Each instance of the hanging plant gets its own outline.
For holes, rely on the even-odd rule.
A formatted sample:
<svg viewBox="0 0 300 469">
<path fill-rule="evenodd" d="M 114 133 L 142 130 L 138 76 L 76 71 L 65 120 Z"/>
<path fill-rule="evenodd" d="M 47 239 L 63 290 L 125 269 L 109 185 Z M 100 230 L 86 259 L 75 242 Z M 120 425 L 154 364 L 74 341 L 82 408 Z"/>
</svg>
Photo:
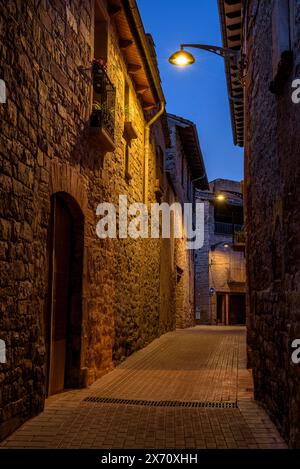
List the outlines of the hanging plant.
<svg viewBox="0 0 300 469">
<path fill-rule="evenodd" d="M 92 107 L 93 111 L 101 111 L 103 107 L 101 103 L 99 102 L 93 102 L 93 103 Z"/>
<path fill-rule="evenodd" d="M 96 59 L 95 57 L 92 61 L 92 65 L 96 65 L 102 68 L 106 71 L 107 71 L 107 63 L 104 59 L 100 58 Z"/>
</svg>

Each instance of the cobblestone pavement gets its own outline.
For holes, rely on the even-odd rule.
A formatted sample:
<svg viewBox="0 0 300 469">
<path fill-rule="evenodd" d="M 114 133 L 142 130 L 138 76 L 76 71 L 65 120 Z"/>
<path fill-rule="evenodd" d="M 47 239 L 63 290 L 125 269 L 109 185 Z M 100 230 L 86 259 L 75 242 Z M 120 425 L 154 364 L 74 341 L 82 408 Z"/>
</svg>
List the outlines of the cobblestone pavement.
<svg viewBox="0 0 300 469">
<path fill-rule="evenodd" d="M 70 391 L 48 398 L 44 412 L 26 423 L 0 445 L 5 448 L 183 448 L 286 448 L 285 444 L 265 412 L 253 399 L 251 374 L 246 368 L 245 328 L 237 327 L 199 327 L 169 333 L 156 340 L 144 349 L 134 354 L 113 371 L 100 379 L 88 389 Z M 157 401 L 172 401 L 167 403 Z"/>
</svg>

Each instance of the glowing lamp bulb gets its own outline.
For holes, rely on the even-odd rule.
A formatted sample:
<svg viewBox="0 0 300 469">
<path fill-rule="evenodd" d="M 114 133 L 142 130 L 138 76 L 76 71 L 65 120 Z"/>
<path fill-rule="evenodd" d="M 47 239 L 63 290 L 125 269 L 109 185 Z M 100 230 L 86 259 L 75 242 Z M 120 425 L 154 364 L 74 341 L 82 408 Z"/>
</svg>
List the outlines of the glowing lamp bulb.
<svg viewBox="0 0 300 469">
<path fill-rule="evenodd" d="M 195 59 L 192 54 L 182 49 L 183 50 L 178 51 L 171 55 L 170 59 L 169 57 L 169 62 L 173 65 L 181 67 L 183 67 L 191 65 L 195 62 Z"/>
</svg>

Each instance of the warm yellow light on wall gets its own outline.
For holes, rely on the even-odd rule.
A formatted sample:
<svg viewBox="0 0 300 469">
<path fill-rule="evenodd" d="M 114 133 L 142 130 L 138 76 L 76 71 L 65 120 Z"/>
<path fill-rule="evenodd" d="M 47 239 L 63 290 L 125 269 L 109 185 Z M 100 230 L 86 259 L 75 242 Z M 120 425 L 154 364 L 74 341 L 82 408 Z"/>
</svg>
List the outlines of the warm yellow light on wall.
<svg viewBox="0 0 300 469">
<path fill-rule="evenodd" d="M 219 194 L 216 196 L 216 200 L 220 201 L 224 201 L 225 200 L 225 196 L 223 194 Z"/>
<path fill-rule="evenodd" d="M 169 57 L 169 62 L 173 65 L 181 67 L 183 67 L 191 65 L 195 63 L 195 59 L 193 55 L 185 50 L 181 49 L 182 50 L 178 51 L 171 55 L 170 59 Z"/>
</svg>

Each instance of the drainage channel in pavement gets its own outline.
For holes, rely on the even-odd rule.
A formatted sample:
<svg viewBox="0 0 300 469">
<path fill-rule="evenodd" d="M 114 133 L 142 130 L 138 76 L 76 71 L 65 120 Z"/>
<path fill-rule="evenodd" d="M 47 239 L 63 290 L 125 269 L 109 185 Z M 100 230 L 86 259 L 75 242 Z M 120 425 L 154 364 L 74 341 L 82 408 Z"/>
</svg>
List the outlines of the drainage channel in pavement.
<svg viewBox="0 0 300 469">
<path fill-rule="evenodd" d="M 172 407 L 195 408 L 218 408 L 227 409 L 238 408 L 237 402 L 231 401 L 212 402 L 206 401 L 162 401 L 140 400 L 122 399 L 107 397 L 87 396 L 82 402 L 86 403 L 97 404 L 103 404 L 134 405 L 152 407 Z"/>
</svg>

